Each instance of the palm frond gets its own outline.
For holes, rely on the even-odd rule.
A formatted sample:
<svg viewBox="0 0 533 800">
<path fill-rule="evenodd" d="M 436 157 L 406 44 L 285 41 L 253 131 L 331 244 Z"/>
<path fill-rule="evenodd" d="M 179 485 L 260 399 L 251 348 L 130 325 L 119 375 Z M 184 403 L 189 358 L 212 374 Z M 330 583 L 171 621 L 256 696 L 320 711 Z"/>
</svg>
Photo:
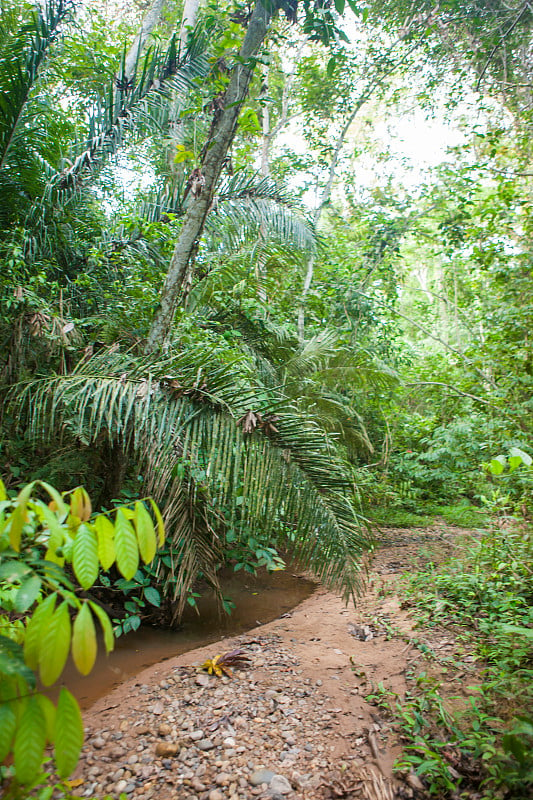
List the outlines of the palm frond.
<svg viewBox="0 0 533 800">
<path fill-rule="evenodd" d="M 41 439 L 63 429 L 91 447 L 104 437 L 134 452 L 145 475 L 148 490 L 161 502 L 170 536 L 169 548 L 180 569 L 176 572 L 160 566 L 167 592 L 177 601 L 179 613 L 200 567 L 216 586 L 216 568 L 228 528 L 245 540 L 252 535 L 290 550 L 303 565 L 310 568 L 329 585 L 341 588 L 347 599 L 359 589 L 361 554 L 370 541 L 347 497 L 351 491 L 351 478 L 323 430 L 279 400 L 266 405 L 263 392 L 256 390 L 247 380 L 243 363 L 219 365 L 213 351 L 198 349 L 193 360 L 190 351 L 159 363 L 108 352 L 81 363 L 71 375 L 53 377 L 18 386 L 11 393 L 11 406 L 24 416 L 29 432 Z M 248 430 L 242 421 L 246 414 L 263 421 L 255 430 Z"/>
<path fill-rule="evenodd" d="M 102 160 L 116 152 L 123 143 L 125 134 L 137 120 L 149 120 L 152 125 L 157 118 L 159 126 L 165 123 L 161 116 L 168 114 L 168 100 L 173 91 L 181 92 L 196 87 L 196 81 L 207 73 L 209 65 L 205 52 L 207 42 L 204 32 L 199 28 L 189 38 L 187 48 L 183 54 L 178 53 L 176 36 L 172 37 L 166 49 L 152 48 L 146 52 L 131 81 L 119 73 L 115 82 L 109 85 L 106 101 L 95 106 L 90 117 L 87 141 L 75 156 L 73 163 L 65 168 L 50 185 L 49 191 L 56 194 L 59 201 L 63 202 L 68 193 L 76 188 L 83 173 L 101 164 Z"/>
<path fill-rule="evenodd" d="M 6 167 L 10 150 L 14 148 L 21 137 L 25 139 L 27 131 L 23 123 L 25 110 L 33 87 L 38 78 L 41 67 L 49 49 L 59 34 L 61 24 L 73 7 L 73 0 L 48 0 L 44 6 L 35 5 L 22 25 L 15 31 L 2 30 L 7 24 L 8 16 L 0 26 L 0 39 L 3 45 L 0 54 L 0 170 Z"/>
</svg>

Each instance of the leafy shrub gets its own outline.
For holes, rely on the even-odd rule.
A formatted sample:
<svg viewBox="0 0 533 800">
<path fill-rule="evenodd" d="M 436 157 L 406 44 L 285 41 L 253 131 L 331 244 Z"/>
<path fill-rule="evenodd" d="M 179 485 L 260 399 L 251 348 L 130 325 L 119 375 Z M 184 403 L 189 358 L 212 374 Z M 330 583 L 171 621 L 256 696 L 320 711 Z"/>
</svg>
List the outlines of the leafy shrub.
<svg viewBox="0 0 533 800">
<path fill-rule="evenodd" d="M 113 629 L 107 613 L 86 594 L 79 594 L 80 587 L 87 592 L 96 582 L 101 567 L 107 571 L 113 564 L 128 582 L 135 576 L 140 559 L 149 564 L 164 538 L 163 524 L 157 506 L 151 501 L 158 531 L 143 501 L 136 501 L 134 508 L 118 507 L 112 520 L 107 513 L 93 516 L 89 496 L 81 486 L 69 493 L 68 500 L 47 483 L 34 481 L 23 488 L 13 500 L 0 482 L 0 763 L 12 754 L 13 766 L 0 766 L 5 798 L 22 798 L 49 778 L 42 770 L 45 748 L 49 744 L 54 746 L 55 769 L 60 778 L 66 778 L 76 766 L 83 741 L 82 719 L 76 700 L 65 688 L 61 688 L 57 705 L 36 689 L 36 675 L 45 687 L 54 684 L 61 675 L 70 650 L 77 669 L 84 675 L 91 671 L 97 655 L 96 623 L 101 628 L 105 647 L 108 652 L 114 647 Z M 51 498 L 48 504 L 37 495 L 38 491 Z"/>
</svg>

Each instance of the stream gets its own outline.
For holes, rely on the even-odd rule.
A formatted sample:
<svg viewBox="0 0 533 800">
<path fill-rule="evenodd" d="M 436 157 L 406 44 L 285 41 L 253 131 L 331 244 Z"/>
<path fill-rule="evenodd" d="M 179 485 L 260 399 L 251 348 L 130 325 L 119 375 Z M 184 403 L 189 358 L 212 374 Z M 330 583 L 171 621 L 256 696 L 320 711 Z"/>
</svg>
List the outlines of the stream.
<svg viewBox="0 0 533 800">
<path fill-rule="evenodd" d="M 316 588 L 316 583 L 287 571 L 269 573 L 262 571 L 256 576 L 240 572 L 230 574 L 222 580 L 224 597 L 230 597 L 236 606 L 231 615 L 220 613 L 213 592 L 206 592 L 198 601 L 199 614 L 193 609 L 187 608 L 179 630 L 171 630 L 143 627 L 116 640 L 114 651 L 107 656 L 103 644 L 99 645 L 97 660 L 91 673 L 87 676 L 79 675 L 70 658 L 62 675 L 61 684 L 67 687 L 76 697 L 82 709 L 86 709 L 118 685 L 151 665 L 226 637 L 241 633 L 260 624 L 266 623 L 289 611 L 309 596 Z"/>
</svg>

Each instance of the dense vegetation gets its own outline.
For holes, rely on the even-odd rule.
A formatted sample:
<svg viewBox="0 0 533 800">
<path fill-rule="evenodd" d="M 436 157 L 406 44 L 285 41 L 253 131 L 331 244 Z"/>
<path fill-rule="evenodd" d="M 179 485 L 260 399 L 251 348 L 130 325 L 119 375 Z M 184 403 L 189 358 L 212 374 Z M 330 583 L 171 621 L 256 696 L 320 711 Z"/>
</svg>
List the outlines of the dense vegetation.
<svg viewBox="0 0 533 800">
<path fill-rule="evenodd" d="M 91 3 L 0 0 L 0 297 L 0 350 L 3 402 L 0 474 L 7 492 L 2 502 L 2 602 L 7 637 L 23 642 L 25 625 L 51 594 L 75 591 L 62 561 L 54 589 L 38 549 L 59 525 L 75 530 L 73 504 L 47 512 L 42 486 L 70 493 L 83 485 L 102 519 L 119 503 L 127 515 L 142 514 L 139 498 L 152 497 L 161 509 L 167 534 L 155 557 L 130 530 L 127 539 L 145 563 L 133 571 L 87 553 L 93 579 L 87 587 L 74 565 L 74 577 L 116 616 L 116 631 L 127 632 L 144 620 L 175 625 L 187 603 L 194 605 L 199 586 L 213 586 L 229 610 L 218 580 L 221 567 L 278 569 L 290 556 L 351 598 L 361 584 L 361 555 L 372 546 L 371 524 L 424 525 L 439 515 L 456 524 L 493 531 L 495 517 L 511 532 L 482 535 L 475 587 L 468 570 L 442 574 L 440 593 L 462 608 L 463 620 L 480 610 L 504 655 L 483 654 L 523 684 L 532 640 L 522 632 L 517 656 L 507 657 L 504 626 L 527 630 L 531 587 L 533 317 L 531 191 L 531 10 L 528 3 L 481 2 L 405 3 L 401 0 L 220 2 Z M 525 741 L 517 731 L 508 734 L 506 758 L 515 759 L 512 789 L 524 793 L 532 778 Z M 413 157 L 402 138 L 405 125 L 422 130 Z M 31 513 L 22 486 L 38 480 Z M 486 777 L 494 791 L 506 791 L 496 769 Z M 493 699 L 507 682 L 490 679 Z M 9 645 L 5 664 L 23 656 Z M 33 704 L 27 719 L 49 713 Z M 435 790 L 453 796 L 444 778 Z M 515 727 L 512 708 L 503 723 Z M 6 734 L 1 759 L 12 745 Z"/>
</svg>

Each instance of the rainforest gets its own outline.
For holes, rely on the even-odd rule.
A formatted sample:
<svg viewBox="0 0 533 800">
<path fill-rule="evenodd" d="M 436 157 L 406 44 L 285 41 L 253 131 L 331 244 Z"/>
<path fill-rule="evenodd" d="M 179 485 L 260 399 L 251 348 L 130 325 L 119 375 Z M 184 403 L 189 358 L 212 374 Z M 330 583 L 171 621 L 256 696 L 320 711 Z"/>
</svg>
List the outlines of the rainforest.
<svg viewBox="0 0 533 800">
<path fill-rule="evenodd" d="M 531 4 L 520 0 L 91 0 L 0 0 L 0 794 L 7 799 L 89 798 L 187 800 L 441 798 L 445 800 L 524 800 L 533 796 L 532 635 L 533 396 L 533 109 Z M 101 662 L 125 645 L 146 658 L 112 685 L 104 684 Z M 67 670 L 103 683 L 95 705 L 83 704 L 83 683 L 69 684 Z M 167 649 L 147 658 L 151 635 L 172 636 Z M 194 618 L 205 632 L 199 639 L 185 637 Z"/>
</svg>

